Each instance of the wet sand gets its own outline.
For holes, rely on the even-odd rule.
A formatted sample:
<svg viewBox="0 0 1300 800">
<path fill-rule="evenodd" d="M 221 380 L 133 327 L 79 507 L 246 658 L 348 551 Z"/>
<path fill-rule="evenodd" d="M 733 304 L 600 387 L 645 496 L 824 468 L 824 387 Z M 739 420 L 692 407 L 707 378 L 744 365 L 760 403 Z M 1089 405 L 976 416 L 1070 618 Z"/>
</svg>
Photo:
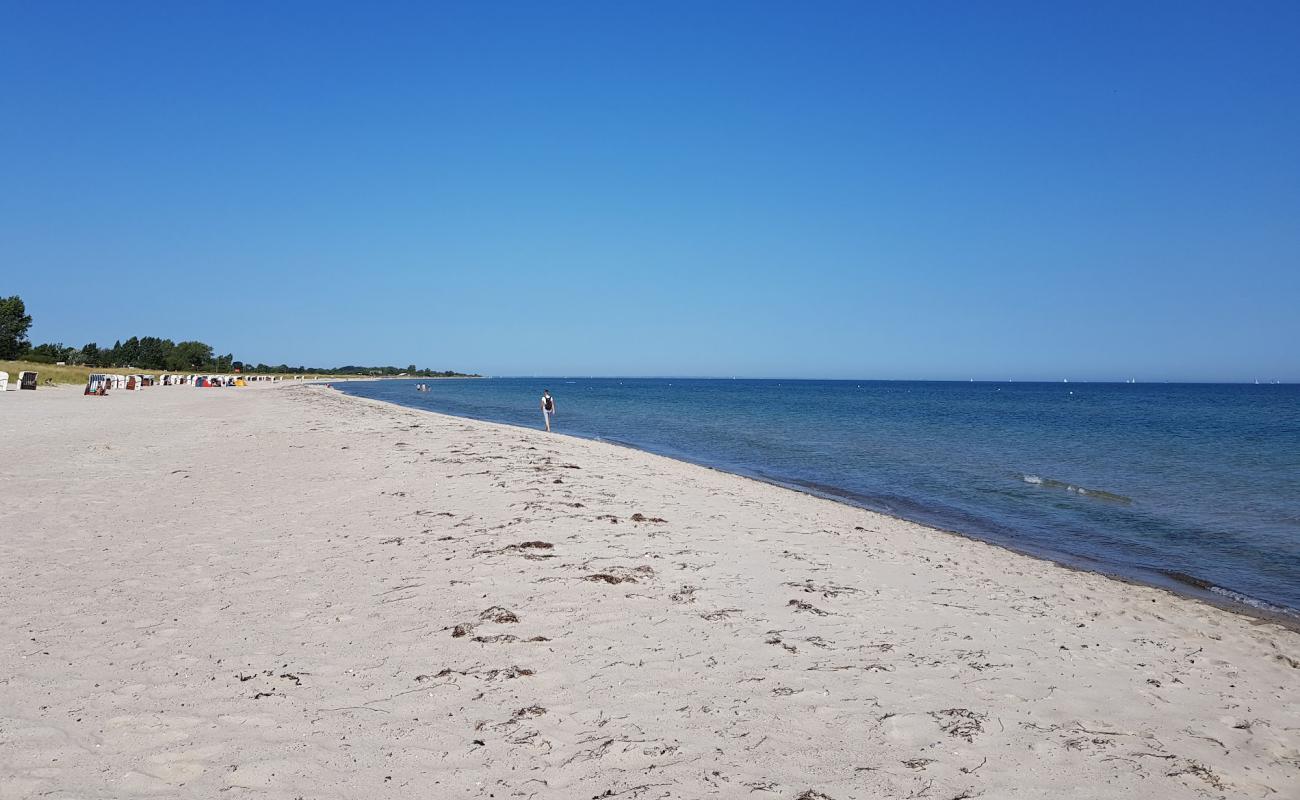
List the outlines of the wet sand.
<svg viewBox="0 0 1300 800">
<path fill-rule="evenodd" d="M 1300 634 L 1189 599 L 1072 570 L 979 542 L 743 478 L 616 446 L 389 406 L 303 385 L 216 390 L 168 387 L 87 399 L 71 388 L 0 396 L 0 503 L 0 797 L 258 797 L 787 798 L 1300 797 Z"/>
</svg>

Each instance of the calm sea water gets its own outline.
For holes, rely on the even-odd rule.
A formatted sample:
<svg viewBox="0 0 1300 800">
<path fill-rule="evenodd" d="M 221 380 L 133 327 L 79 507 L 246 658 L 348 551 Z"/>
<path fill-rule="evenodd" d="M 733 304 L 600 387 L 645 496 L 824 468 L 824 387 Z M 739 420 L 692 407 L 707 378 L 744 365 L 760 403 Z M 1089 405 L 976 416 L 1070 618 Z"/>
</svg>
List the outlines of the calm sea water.
<svg viewBox="0 0 1300 800">
<path fill-rule="evenodd" d="M 413 381 L 393 380 L 339 385 L 347 393 L 468 417 L 538 428 L 543 426 L 537 400 L 548 387 L 558 402 L 558 432 L 615 442 L 803 489 L 891 514 L 938 526 L 1077 566 L 1300 615 L 1300 385 L 1069 384 L 652 379 L 508 378 L 430 381 L 431 392 L 417 392 Z"/>
</svg>

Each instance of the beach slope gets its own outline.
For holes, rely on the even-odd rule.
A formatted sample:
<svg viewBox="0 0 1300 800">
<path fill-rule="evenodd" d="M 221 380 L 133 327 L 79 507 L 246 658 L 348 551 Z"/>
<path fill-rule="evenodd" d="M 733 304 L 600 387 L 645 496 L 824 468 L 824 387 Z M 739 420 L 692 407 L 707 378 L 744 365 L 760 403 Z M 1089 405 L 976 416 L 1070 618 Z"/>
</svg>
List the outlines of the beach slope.
<svg viewBox="0 0 1300 800">
<path fill-rule="evenodd" d="M 1282 628 L 1155 590 L 1071 570 L 942 532 L 753 481 L 615 446 L 351 399 L 318 385 L 216 390 L 165 387 L 88 399 L 68 388 L 0 396 L 0 635 L 0 797 L 453 798 L 1012 798 L 1288 798 L 1300 796 L 1300 635 Z"/>
</svg>

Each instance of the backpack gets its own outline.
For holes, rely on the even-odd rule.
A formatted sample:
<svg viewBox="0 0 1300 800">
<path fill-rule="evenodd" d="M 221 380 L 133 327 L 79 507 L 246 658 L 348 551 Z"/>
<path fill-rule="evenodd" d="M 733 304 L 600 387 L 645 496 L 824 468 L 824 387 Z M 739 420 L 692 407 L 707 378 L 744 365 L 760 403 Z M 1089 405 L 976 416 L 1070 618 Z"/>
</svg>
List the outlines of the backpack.
<svg viewBox="0 0 1300 800">
<path fill-rule="evenodd" d="M 544 397 L 544 409 L 547 411 L 553 411 L 554 409 L 553 401 L 552 397 L 548 395 L 549 396 Z"/>
</svg>

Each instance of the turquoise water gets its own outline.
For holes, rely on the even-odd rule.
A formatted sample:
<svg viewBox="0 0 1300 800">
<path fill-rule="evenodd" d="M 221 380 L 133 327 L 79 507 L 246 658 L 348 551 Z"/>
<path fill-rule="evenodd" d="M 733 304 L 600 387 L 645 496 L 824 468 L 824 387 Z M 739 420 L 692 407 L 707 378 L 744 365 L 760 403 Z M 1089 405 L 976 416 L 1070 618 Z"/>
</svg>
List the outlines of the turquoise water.
<svg viewBox="0 0 1300 800">
<path fill-rule="evenodd" d="M 539 395 L 548 387 L 556 399 L 558 432 L 619 443 L 775 482 L 1006 545 L 1068 564 L 1300 616 L 1300 385 L 1077 384 L 634 379 L 508 378 L 430 381 L 430 392 L 417 392 L 412 381 L 384 381 L 339 385 L 351 394 L 457 415 L 540 428 Z"/>
</svg>

